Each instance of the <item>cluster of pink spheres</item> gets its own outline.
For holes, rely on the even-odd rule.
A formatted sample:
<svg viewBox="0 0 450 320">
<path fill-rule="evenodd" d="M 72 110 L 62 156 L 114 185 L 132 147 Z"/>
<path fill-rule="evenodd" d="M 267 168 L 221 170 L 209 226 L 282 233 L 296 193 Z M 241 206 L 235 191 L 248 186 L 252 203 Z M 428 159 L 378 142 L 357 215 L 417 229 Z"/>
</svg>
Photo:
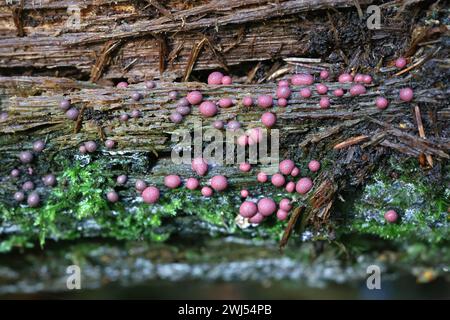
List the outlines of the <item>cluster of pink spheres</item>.
<svg viewBox="0 0 450 320">
<path fill-rule="evenodd" d="M 14 200 L 18 203 L 21 203 L 25 201 L 25 198 L 29 207 L 38 207 L 41 201 L 39 193 L 35 191 L 36 187 L 34 183 L 29 179 L 22 184 L 21 189 L 15 192 L 13 196 Z M 24 165 L 29 165 L 35 160 L 35 156 L 40 153 L 45 149 L 45 142 L 41 140 L 38 140 L 33 143 L 32 151 L 24 151 L 20 152 L 19 157 L 20 162 Z M 46 187 L 54 187 L 57 182 L 56 176 L 50 173 L 46 175 L 41 178 L 42 184 Z M 13 179 L 18 179 L 22 173 L 19 169 L 15 168 L 16 169 L 11 170 L 10 177 Z M 33 167 L 29 167 L 23 172 L 29 175 L 29 176 L 33 176 L 34 172 Z M 26 192 L 29 192 L 27 196 L 26 197 Z"/>
<path fill-rule="evenodd" d="M 247 218 L 250 223 L 257 225 L 261 223 L 266 218 L 276 212 L 277 219 L 281 221 L 286 220 L 292 207 L 291 200 L 286 198 L 282 199 L 277 205 L 273 199 L 269 198 L 262 198 L 257 201 L 246 200 L 240 205 L 239 213 L 242 217 Z M 280 188 L 284 187 L 287 192 L 290 193 L 296 192 L 303 195 L 308 193 L 313 188 L 313 181 L 308 177 L 302 177 L 296 182 L 287 180 L 296 178 L 300 174 L 300 170 L 291 159 L 285 159 L 279 163 L 279 172 L 272 175 L 270 181 L 275 187 Z M 320 170 L 320 163 L 316 160 L 311 160 L 308 165 L 308 169 L 312 172 L 316 172 Z M 264 184 L 270 180 L 267 174 L 263 172 L 259 172 L 256 177 L 257 181 Z M 240 193 L 242 198 L 247 199 L 250 195 L 247 189 L 242 189 Z M 239 168 L 243 171 L 245 171 L 241 169 L 242 163 Z"/>
</svg>

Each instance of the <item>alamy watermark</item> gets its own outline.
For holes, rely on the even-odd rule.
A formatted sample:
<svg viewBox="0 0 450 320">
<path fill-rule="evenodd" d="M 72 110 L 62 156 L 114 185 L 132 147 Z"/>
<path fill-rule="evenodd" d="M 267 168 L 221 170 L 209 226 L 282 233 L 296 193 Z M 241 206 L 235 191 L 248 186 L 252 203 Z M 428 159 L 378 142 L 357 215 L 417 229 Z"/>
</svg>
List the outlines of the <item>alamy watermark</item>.
<svg viewBox="0 0 450 320">
<path fill-rule="evenodd" d="M 66 281 L 66 286 L 68 290 L 80 290 L 81 288 L 81 268 L 77 265 L 69 265 L 66 270 L 66 274 L 68 275 Z"/>
<path fill-rule="evenodd" d="M 368 275 L 368 277 L 366 281 L 366 285 L 369 290 L 375 290 L 373 289 L 380 290 L 381 288 L 381 270 L 379 266 L 377 265 L 371 265 L 367 267 L 366 272 Z"/>
</svg>

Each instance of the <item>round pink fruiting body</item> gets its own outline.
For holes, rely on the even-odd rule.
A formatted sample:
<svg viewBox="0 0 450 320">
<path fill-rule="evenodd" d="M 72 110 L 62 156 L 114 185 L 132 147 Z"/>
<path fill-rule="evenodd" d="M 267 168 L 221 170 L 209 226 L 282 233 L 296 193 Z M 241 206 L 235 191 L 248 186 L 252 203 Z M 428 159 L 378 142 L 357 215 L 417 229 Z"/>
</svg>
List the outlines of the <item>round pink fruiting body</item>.
<svg viewBox="0 0 450 320">
<path fill-rule="evenodd" d="M 114 140 L 108 139 L 105 142 L 105 147 L 109 149 L 113 149 L 115 147 L 116 143 Z"/>
<path fill-rule="evenodd" d="M 147 187 L 147 185 L 145 181 L 141 179 L 137 179 L 135 183 L 135 189 L 140 192 L 144 191 Z"/>
<path fill-rule="evenodd" d="M 253 104 L 253 99 L 249 96 L 247 96 L 243 98 L 242 102 L 245 107 L 251 107 Z"/>
<path fill-rule="evenodd" d="M 325 85 L 320 83 L 316 85 L 316 89 L 317 93 L 322 95 L 327 93 L 328 91 L 328 87 Z"/>
<path fill-rule="evenodd" d="M 286 220 L 289 214 L 287 211 L 280 209 L 279 209 L 276 214 L 277 218 L 279 221 L 283 221 Z"/>
<path fill-rule="evenodd" d="M 333 93 L 336 97 L 340 97 L 344 95 L 344 90 L 341 88 L 337 88 L 339 89 L 335 89 L 333 92 Z"/>
<path fill-rule="evenodd" d="M 159 189 L 153 186 L 148 186 L 150 187 L 147 187 L 143 190 L 141 195 L 143 199 L 144 202 L 150 204 L 156 203 L 159 199 L 160 197 L 160 193 Z"/>
<path fill-rule="evenodd" d="M 208 169 L 208 164 L 206 160 L 202 158 L 194 158 L 192 161 L 191 166 L 193 171 L 194 170 L 199 176 L 203 176 L 207 173 Z"/>
<path fill-rule="evenodd" d="M 18 169 L 15 169 L 11 170 L 10 176 L 13 178 L 17 178 L 20 174 L 20 171 Z"/>
<path fill-rule="evenodd" d="M 136 119 L 140 117 L 141 116 L 141 112 L 139 110 L 135 109 L 133 111 L 132 109 L 131 116 L 132 118 Z"/>
<path fill-rule="evenodd" d="M 17 202 L 23 202 L 25 198 L 25 194 L 23 192 L 19 191 L 18 191 L 14 193 L 14 200 Z"/>
<path fill-rule="evenodd" d="M 56 178 L 54 174 L 46 174 L 42 179 L 43 182 L 45 186 L 47 186 L 51 187 L 55 186 L 57 182 Z"/>
<path fill-rule="evenodd" d="M 262 172 L 259 172 L 257 175 L 257 181 L 261 183 L 264 183 L 268 181 L 268 177 L 266 173 Z"/>
<path fill-rule="evenodd" d="M 385 220 L 389 223 L 393 223 L 397 222 L 398 218 L 398 214 L 393 210 L 388 210 L 384 215 Z"/>
<path fill-rule="evenodd" d="M 291 93 L 291 91 L 289 87 L 287 86 L 280 86 L 282 87 L 278 87 L 276 91 L 276 96 L 279 98 L 284 98 L 286 99 L 290 97 Z"/>
<path fill-rule="evenodd" d="M 169 117 L 170 121 L 176 124 L 181 123 L 183 119 L 183 117 L 180 113 L 176 112 L 173 112 Z"/>
<path fill-rule="evenodd" d="M 22 186 L 22 190 L 27 191 L 33 190 L 35 187 L 34 183 L 31 181 L 26 181 Z"/>
<path fill-rule="evenodd" d="M 152 89 L 156 87 L 156 83 L 153 81 L 146 81 L 145 83 L 145 87 L 148 89 Z"/>
<path fill-rule="evenodd" d="M 187 94 L 186 98 L 190 104 L 195 105 L 197 105 L 201 103 L 203 99 L 203 96 L 201 92 L 199 91 L 192 91 Z"/>
<path fill-rule="evenodd" d="M 251 164 L 246 162 L 244 162 L 239 165 L 239 170 L 243 172 L 249 172 L 251 169 Z"/>
<path fill-rule="evenodd" d="M 299 180 L 296 185 L 296 191 L 301 194 L 305 194 L 310 191 L 313 185 L 311 178 L 305 177 Z"/>
<path fill-rule="evenodd" d="M 222 85 L 231 85 L 232 83 L 232 78 L 229 76 L 223 76 L 222 81 L 222 83 L 221 81 Z"/>
<path fill-rule="evenodd" d="M 322 97 L 319 102 L 319 105 L 320 107 L 326 109 L 324 108 L 329 108 L 330 104 L 330 99 L 327 97 Z"/>
<path fill-rule="evenodd" d="M 316 160 L 311 160 L 308 164 L 308 166 L 309 170 L 313 172 L 317 172 L 320 168 L 320 162 Z"/>
<path fill-rule="evenodd" d="M 239 213 L 242 217 L 249 218 L 253 217 L 257 212 L 257 207 L 255 203 L 248 201 L 244 201 L 241 205 L 239 209 Z"/>
<path fill-rule="evenodd" d="M 228 108 L 232 106 L 233 106 L 233 100 L 230 98 L 221 98 L 220 100 L 219 98 L 218 105 L 222 108 Z"/>
<path fill-rule="evenodd" d="M 301 97 L 306 98 L 312 97 L 311 96 L 312 92 L 311 91 L 309 88 L 302 88 L 300 91 L 300 93 Z"/>
<path fill-rule="evenodd" d="M 208 77 L 207 82 L 210 85 L 218 85 L 222 84 L 222 79 L 224 76 L 221 72 L 217 71 L 213 71 L 215 72 L 210 73 Z"/>
<path fill-rule="evenodd" d="M 260 213 L 256 213 L 253 217 L 249 218 L 249 222 L 253 224 L 259 224 L 263 221 L 265 217 Z"/>
<path fill-rule="evenodd" d="M 304 74 L 298 74 L 294 75 L 291 79 L 291 83 L 296 86 L 303 85 L 312 85 L 314 82 L 314 77 L 310 74 L 302 73 Z"/>
<path fill-rule="evenodd" d="M 279 170 L 282 174 L 287 175 L 291 174 L 292 170 L 295 168 L 295 164 L 292 160 L 288 159 L 285 159 L 279 163 Z"/>
<path fill-rule="evenodd" d="M 211 197 L 213 194 L 213 189 L 212 189 L 209 187 L 206 186 L 201 189 L 201 194 L 205 197 Z"/>
<path fill-rule="evenodd" d="M 20 153 L 19 156 L 20 161 L 25 164 L 32 162 L 34 157 L 32 153 L 28 151 L 24 151 Z"/>
<path fill-rule="evenodd" d="M 117 83 L 116 87 L 119 88 L 126 88 L 128 87 L 128 83 L 124 81 Z"/>
<path fill-rule="evenodd" d="M 92 153 L 96 151 L 97 150 L 97 146 L 96 142 L 92 141 L 88 141 L 84 144 L 86 148 L 86 150 L 87 152 Z"/>
<path fill-rule="evenodd" d="M 228 185 L 228 181 L 226 177 L 222 175 L 217 175 L 213 177 L 212 176 L 210 184 L 212 188 L 216 191 L 223 191 L 227 189 Z"/>
<path fill-rule="evenodd" d="M 119 199 L 119 194 L 118 196 L 117 192 L 113 191 L 109 191 L 107 194 L 107 200 L 112 203 L 116 203 Z"/>
<path fill-rule="evenodd" d="M 27 202 L 30 207 L 38 207 L 40 203 L 40 197 L 38 193 L 37 192 L 33 192 L 29 194 L 27 198 Z"/>
<path fill-rule="evenodd" d="M 183 116 L 189 115 L 191 112 L 191 107 L 189 106 L 179 106 L 176 108 L 176 112 L 182 115 Z"/>
<path fill-rule="evenodd" d="M 363 78 L 363 83 L 367 84 L 371 84 L 373 79 L 372 78 L 370 75 L 364 75 Z"/>
<path fill-rule="evenodd" d="M 287 192 L 291 193 L 295 191 L 295 182 L 291 181 L 287 183 L 285 188 Z"/>
<path fill-rule="evenodd" d="M 272 199 L 268 198 L 263 198 L 259 200 L 257 205 L 258 211 L 258 212 L 264 216 L 268 216 L 272 214 L 276 211 L 276 204 Z"/>
<path fill-rule="evenodd" d="M 406 58 L 402 57 L 398 57 L 400 58 L 397 58 L 395 62 L 395 66 L 399 69 L 400 69 L 404 68 L 407 64 L 407 62 Z"/>
<path fill-rule="evenodd" d="M 215 129 L 219 129 L 219 130 L 224 128 L 224 122 L 221 120 L 217 120 L 213 122 L 213 126 Z"/>
<path fill-rule="evenodd" d="M 277 105 L 280 107 L 284 107 L 283 108 L 287 106 L 288 102 L 287 99 L 283 98 L 279 98 L 277 101 Z"/>
<path fill-rule="evenodd" d="M 244 189 L 240 191 L 240 194 L 242 198 L 247 198 L 249 195 L 249 191 L 245 189 Z"/>
<path fill-rule="evenodd" d="M 330 74 L 328 70 L 321 70 L 320 73 L 320 79 L 324 80 L 328 79 Z"/>
<path fill-rule="evenodd" d="M 186 187 L 190 190 L 196 190 L 199 186 L 200 185 L 199 180 L 193 177 L 190 177 L 186 182 Z"/>
<path fill-rule="evenodd" d="M 179 187 L 181 184 L 181 178 L 177 175 L 169 175 L 164 178 L 164 185 L 169 188 L 172 189 Z"/>
<path fill-rule="evenodd" d="M 274 126 L 276 122 L 277 119 L 275 114 L 271 112 L 265 112 L 261 117 L 261 122 L 268 128 L 270 128 Z"/>
<path fill-rule="evenodd" d="M 289 81 L 285 79 L 283 79 L 278 82 L 278 87 L 289 86 Z"/>
<path fill-rule="evenodd" d="M 400 91 L 399 96 L 402 101 L 409 102 L 413 99 L 414 94 L 412 89 L 410 88 L 401 88 Z"/>
<path fill-rule="evenodd" d="M 387 108 L 389 104 L 389 101 L 384 97 L 383 97 L 379 96 L 381 97 L 377 97 L 375 103 L 378 109 L 382 110 Z"/>
<path fill-rule="evenodd" d="M 232 120 L 227 123 L 227 129 L 233 131 L 234 131 L 238 130 L 241 126 L 240 122 L 236 120 Z"/>
<path fill-rule="evenodd" d="M 268 95 L 260 95 L 257 100 L 258 106 L 262 107 L 263 108 L 268 108 L 273 106 L 273 100 L 272 96 Z"/>
<path fill-rule="evenodd" d="M 272 184 L 277 187 L 281 187 L 284 186 L 285 182 L 285 178 L 282 174 L 278 173 L 277 173 L 273 175 L 271 179 Z"/>
<path fill-rule="evenodd" d="M 288 212 L 292 209 L 292 205 L 290 200 L 286 198 L 285 198 L 281 200 L 279 204 L 279 208 L 283 210 Z"/>
<path fill-rule="evenodd" d="M 67 109 L 66 116 L 69 120 L 73 120 L 73 121 L 77 119 L 79 115 L 79 111 L 78 110 L 74 108 L 70 108 L 68 111 Z"/>
<path fill-rule="evenodd" d="M 353 78 L 351 74 L 347 73 L 345 73 L 341 74 L 338 78 L 338 81 L 341 83 L 348 83 L 353 81 Z"/>
<path fill-rule="evenodd" d="M 87 153 L 87 149 L 86 149 L 85 145 L 81 145 L 79 148 L 79 152 L 82 154 L 86 154 Z"/>
<path fill-rule="evenodd" d="M 71 105 L 71 101 L 68 99 L 63 99 L 60 103 L 60 108 L 64 111 L 68 110 L 69 109 Z"/>
<path fill-rule="evenodd" d="M 350 94 L 353 96 L 361 95 L 366 93 L 366 89 L 363 85 L 359 84 L 354 84 L 350 89 Z"/>
<path fill-rule="evenodd" d="M 358 74 L 360 73 L 356 74 L 353 80 L 354 82 L 358 83 L 362 83 L 364 80 L 364 75 L 362 74 Z"/>
<path fill-rule="evenodd" d="M 209 101 L 205 101 L 201 103 L 199 107 L 199 110 L 202 115 L 206 117 L 212 117 L 216 115 L 218 111 L 218 109 L 216 105 L 213 102 Z"/>
<path fill-rule="evenodd" d="M 131 96 L 132 100 L 137 101 L 139 101 L 142 97 L 143 96 L 139 93 L 137 92 L 133 92 Z"/>
<path fill-rule="evenodd" d="M 116 180 L 117 184 L 122 185 L 126 184 L 126 183 L 128 179 L 129 178 L 125 175 L 119 175 Z"/>
<path fill-rule="evenodd" d="M 42 152 L 44 150 L 45 146 L 45 142 L 41 140 L 38 140 L 33 143 L 33 151 L 38 152 Z"/>
<path fill-rule="evenodd" d="M 129 120 L 129 118 L 128 114 L 121 114 L 119 118 L 120 121 L 125 122 Z"/>
</svg>

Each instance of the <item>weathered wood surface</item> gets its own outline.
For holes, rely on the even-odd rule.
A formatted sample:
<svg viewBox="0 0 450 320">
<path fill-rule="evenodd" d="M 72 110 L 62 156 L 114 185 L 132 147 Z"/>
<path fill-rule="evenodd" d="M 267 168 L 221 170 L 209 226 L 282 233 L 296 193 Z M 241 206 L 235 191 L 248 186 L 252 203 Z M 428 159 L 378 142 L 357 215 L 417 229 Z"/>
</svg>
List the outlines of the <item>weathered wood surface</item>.
<svg viewBox="0 0 450 320">
<path fill-rule="evenodd" d="M 298 1 L 280 1 L 274 2 L 257 0 L 247 1 L 228 0 L 224 1 L 206 1 L 195 6 L 177 1 L 169 1 L 163 5 L 172 9 L 170 16 L 162 15 L 146 3 L 125 1 L 75 1 L 81 8 L 81 29 L 68 29 L 65 25 L 68 17 L 67 8 L 72 2 L 67 1 L 43 0 L 42 7 L 25 2 L 22 18 L 24 37 L 15 36 L 17 29 L 11 14 L 12 6 L 0 5 L 0 70 L 4 73 L 15 73 L 19 67 L 24 72 L 47 73 L 58 72 L 79 78 L 96 80 L 98 76 L 94 67 L 99 66 L 105 46 L 114 45 L 115 50 L 108 52 L 111 61 L 102 67 L 101 77 L 109 79 L 126 78 L 131 82 L 139 82 L 146 78 L 179 78 L 185 74 L 194 47 L 201 44 L 201 52 L 193 66 L 194 70 L 204 70 L 214 68 L 227 68 L 247 62 L 277 59 L 288 56 L 319 55 L 327 54 L 334 46 L 351 53 L 363 47 L 357 42 L 343 38 L 342 30 L 353 30 L 359 33 L 364 32 L 375 44 L 390 36 L 392 43 L 409 31 L 411 22 L 389 16 L 385 18 L 383 29 L 370 31 L 365 28 L 365 21 L 343 13 L 335 18 L 330 18 L 325 11 L 319 9 L 354 7 L 354 0 Z M 372 1 L 358 2 L 362 5 Z"/>
</svg>

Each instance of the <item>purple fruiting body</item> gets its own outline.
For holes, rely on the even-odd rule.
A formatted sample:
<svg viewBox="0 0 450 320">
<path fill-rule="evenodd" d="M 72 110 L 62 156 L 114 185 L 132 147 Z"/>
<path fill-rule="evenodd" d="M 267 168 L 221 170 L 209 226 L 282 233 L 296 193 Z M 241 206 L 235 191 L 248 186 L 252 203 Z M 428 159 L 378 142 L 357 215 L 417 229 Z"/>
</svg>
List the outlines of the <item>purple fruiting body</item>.
<svg viewBox="0 0 450 320">
<path fill-rule="evenodd" d="M 201 92 L 199 91 L 192 91 L 187 94 L 186 98 L 190 104 L 195 105 L 197 105 L 201 103 L 203 99 L 203 96 Z"/>
<path fill-rule="evenodd" d="M 35 207 L 39 206 L 40 202 L 40 197 L 38 193 L 37 192 L 33 192 L 28 195 L 27 202 L 30 207 Z"/>
<path fill-rule="evenodd" d="M 209 101 L 205 101 L 201 103 L 199 107 L 199 110 L 202 115 L 206 117 L 212 117 L 216 115 L 218 111 L 217 107 L 213 102 Z"/>
<path fill-rule="evenodd" d="M 383 97 L 379 96 L 381 97 L 377 97 L 375 103 L 378 109 L 382 110 L 387 108 L 389 104 L 389 101 L 384 97 Z"/>
<path fill-rule="evenodd" d="M 35 187 L 34 183 L 31 181 L 26 181 L 22 186 L 22 190 L 27 191 L 33 190 Z"/>
<path fill-rule="evenodd" d="M 71 105 L 71 101 L 67 99 L 63 99 L 60 103 L 59 105 L 62 110 L 65 111 L 69 109 Z"/>
<path fill-rule="evenodd" d="M 177 124 L 177 123 L 181 123 L 183 119 L 183 117 L 180 113 L 176 112 L 173 112 L 169 117 L 170 121 Z"/>
<path fill-rule="evenodd" d="M 260 95 L 257 100 L 258 106 L 262 107 L 263 108 L 268 108 L 272 107 L 273 103 L 273 99 L 272 96 L 268 95 Z"/>
<path fill-rule="evenodd" d="M 241 205 L 239 211 L 239 213 L 242 217 L 249 218 L 253 217 L 257 212 L 258 209 L 255 203 L 248 201 L 244 201 Z"/>
<path fill-rule="evenodd" d="M 28 163 L 32 162 L 33 158 L 33 154 L 31 152 L 27 151 L 24 151 L 20 153 L 19 156 L 20 161 L 25 164 Z"/>
<path fill-rule="evenodd" d="M 221 191 L 225 190 L 228 186 L 228 181 L 226 177 L 222 175 L 217 175 L 211 178 L 211 187 L 216 191 Z"/>
<path fill-rule="evenodd" d="M 168 94 L 169 99 L 174 100 L 176 100 L 178 97 L 178 92 L 176 91 L 170 91 Z"/>
<path fill-rule="evenodd" d="M 279 169 L 282 174 L 287 175 L 291 174 L 292 170 L 295 168 L 295 164 L 292 160 L 288 159 L 285 159 L 279 163 Z"/>
<path fill-rule="evenodd" d="M 408 102 L 412 100 L 414 95 L 413 90 L 410 88 L 401 88 L 400 91 L 399 96 L 402 101 Z"/>
<path fill-rule="evenodd" d="M 181 180 L 179 176 L 177 175 L 169 175 L 164 178 L 164 182 L 165 186 L 171 189 L 178 188 L 181 184 Z"/>
<path fill-rule="evenodd" d="M 145 203 L 152 204 L 158 201 L 160 197 L 160 193 L 159 189 L 153 186 L 148 186 L 150 187 L 145 188 L 141 195 Z"/>
<path fill-rule="evenodd" d="M 191 112 L 191 107 L 189 106 L 179 106 L 176 108 L 176 112 L 177 112 L 183 116 L 189 115 Z"/>
<path fill-rule="evenodd" d="M 23 192 L 19 191 L 18 191 L 14 193 L 14 200 L 18 202 L 23 202 L 25 198 L 25 194 Z"/>
<path fill-rule="evenodd" d="M 215 72 L 210 73 L 208 77 L 207 82 L 210 85 L 218 85 L 222 84 L 222 80 L 224 76 L 221 72 L 217 71 L 213 71 Z"/>
<path fill-rule="evenodd" d="M 109 191 L 106 196 L 107 196 L 107 200 L 112 203 L 116 203 L 119 199 L 119 196 L 117 192 L 115 191 Z"/>
<path fill-rule="evenodd" d="M 117 184 L 122 185 L 126 184 L 126 183 L 128 179 L 129 178 L 125 175 L 119 175 L 116 180 Z"/>
<path fill-rule="evenodd" d="M 310 74 L 302 73 L 304 74 L 298 74 L 294 75 L 291 79 L 291 83 L 296 86 L 303 85 L 312 85 L 314 82 L 314 77 Z"/>
<path fill-rule="evenodd" d="M 11 177 L 16 178 L 20 175 L 20 171 L 17 169 L 13 169 L 10 174 Z"/>
<path fill-rule="evenodd" d="M 119 120 L 123 122 L 127 122 L 129 118 L 128 114 L 125 113 L 120 115 Z"/>
<path fill-rule="evenodd" d="M 313 172 L 317 172 L 320 168 L 320 164 L 319 161 L 315 160 L 311 160 L 308 164 L 308 168 Z"/>
<path fill-rule="evenodd" d="M 79 111 L 78 110 L 74 108 L 70 108 L 68 111 L 67 109 L 66 116 L 69 120 L 73 120 L 73 121 L 77 119 L 79 115 Z"/>
<path fill-rule="evenodd" d="M 92 141 L 88 141 L 84 144 L 86 148 L 86 150 L 87 152 L 92 153 L 96 151 L 97 150 L 97 146 L 96 142 Z"/>
<path fill-rule="evenodd" d="M 258 212 L 264 216 L 268 216 L 272 214 L 276 211 L 276 204 L 272 199 L 268 198 L 263 198 L 259 200 L 257 205 L 258 211 Z"/>
<path fill-rule="evenodd" d="M 308 177 L 304 177 L 299 180 L 296 185 L 296 191 L 301 194 L 305 194 L 310 191 L 313 185 L 312 180 Z"/>
<path fill-rule="evenodd" d="M 272 184 L 277 187 L 282 187 L 285 183 L 285 179 L 283 175 L 279 173 L 277 173 L 273 175 L 271 179 Z"/>
<path fill-rule="evenodd" d="M 105 142 L 105 147 L 109 149 L 113 149 L 115 147 L 116 143 L 114 140 L 108 139 Z"/>
<path fill-rule="evenodd" d="M 145 181 L 141 179 L 137 179 L 135 183 L 135 189 L 140 192 L 141 192 L 146 189 L 147 185 Z"/>
<path fill-rule="evenodd" d="M 271 112 L 265 112 L 261 117 L 261 121 L 266 127 L 270 128 L 274 126 L 276 122 L 277 119 L 275 114 Z"/>
<path fill-rule="evenodd" d="M 190 190 L 196 190 L 199 186 L 200 184 L 198 179 L 191 177 L 186 182 L 186 187 Z"/>
<path fill-rule="evenodd" d="M 210 187 L 204 186 L 201 190 L 201 194 L 205 197 L 211 197 L 213 195 L 213 191 Z"/>
<path fill-rule="evenodd" d="M 42 178 L 44 185 L 51 187 L 55 186 L 57 181 L 55 175 L 53 174 L 48 174 Z"/>
<path fill-rule="evenodd" d="M 33 143 L 33 151 L 38 152 L 40 152 L 44 150 L 45 146 L 45 145 L 44 141 L 40 140 L 38 140 Z"/>
<path fill-rule="evenodd" d="M 139 101 L 142 97 L 143 96 L 139 93 L 137 92 L 133 92 L 131 96 L 132 100 L 137 101 Z"/>
</svg>

